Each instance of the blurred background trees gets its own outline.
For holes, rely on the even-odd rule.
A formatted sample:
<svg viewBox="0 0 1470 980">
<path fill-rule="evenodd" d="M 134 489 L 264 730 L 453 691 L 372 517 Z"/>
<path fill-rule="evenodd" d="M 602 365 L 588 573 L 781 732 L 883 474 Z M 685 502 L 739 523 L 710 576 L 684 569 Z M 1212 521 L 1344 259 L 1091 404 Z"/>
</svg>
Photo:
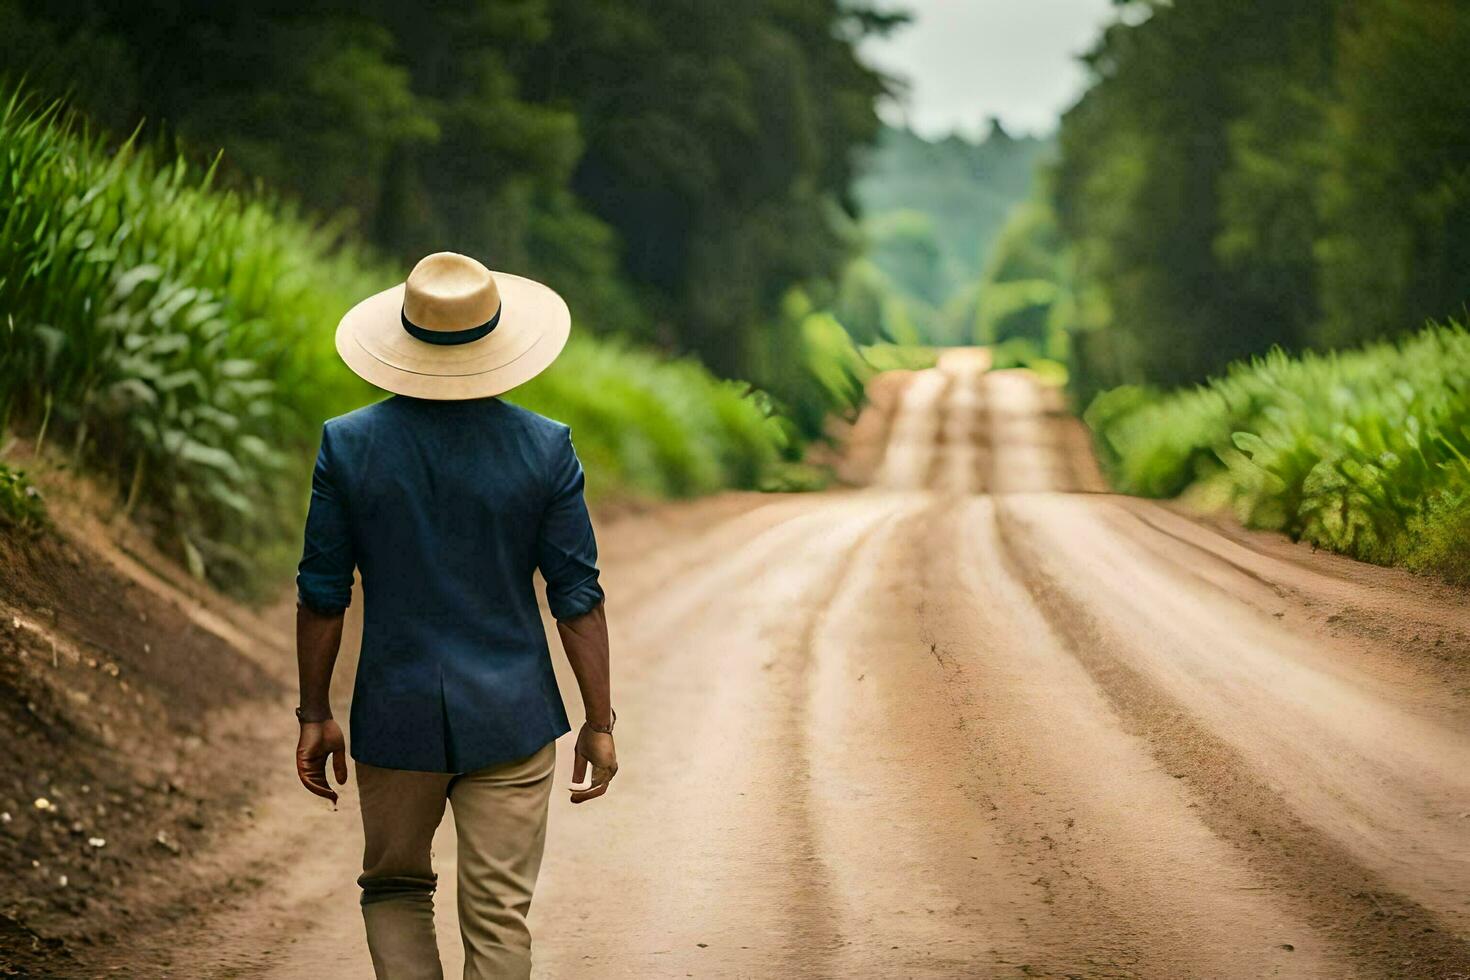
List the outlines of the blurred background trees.
<svg viewBox="0 0 1470 980">
<path fill-rule="evenodd" d="M 376 246 L 405 263 L 441 247 L 463 251 L 553 281 L 593 330 L 620 332 L 698 355 L 720 372 L 739 376 L 782 352 L 778 312 L 784 292 L 801 282 L 837 278 L 854 251 L 853 151 L 879 131 L 875 102 L 888 83 L 854 56 L 855 43 L 902 20 L 835 1 L 733 0 L 713 6 L 696 0 L 648 0 L 611 4 L 558 0 L 414 3 L 264 0 L 235 4 L 180 0 L 119 4 L 95 0 L 0 0 L 0 64 L 44 95 L 69 93 L 73 104 L 104 129 L 126 135 L 139 123 L 199 155 L 223 146 L 226 178 L 262 181 L 324 214 L 347 212 Z"/>
<path fill-rule="evenodd" d="M 1460 314 L 1470 293 L 1470 90 L 1456 81 L 1456 61 L 1470 43 L 1470 13 L 1459 0 L 1306 0 L 1285 5 L 1233 0 L 1182 0 L 1165 4 L 1123 4 L 1137 14 L 1111 27 L 1087 59 L 1096 82 L 1063 120 L 1053 202 L 1065 240 L 1076 307 L 1065 328 L 1074 332 L 1074 377 L 1082 396 L 1124 382 L 1180 383 L 1198 381 L 1234 360 L 1278 345 L 1290 350 L 1348 345 L 1417 328 L 1428 318 Z"/>
<path fill-rule="evenodd" d="M 977 143 L 956 134 L 937 141 L 927 140 L 904 128 L 884 128 L 874 149 L 866 151 L 855 192 L 862 213 L 866 255 L 874 270 L 858 270 L 859 282 L 845 280 L 839 296 L 839 318 L 857 336 L 866 340 L 881 337 L 912 343 L 957 344 L 993 341 L 978 321 L 981 278 L 1007 215 L 1030 194 L 1038 165 L 1050 160 L 1055 146 L 1052 139 L 1009 135 L 997 119 L 990 119 L 986 135 Z M 881 274 L 885 306 L 868 299 L 866 309 L 859 302 L 877 291 L 874 274 Z"/>
</svg>

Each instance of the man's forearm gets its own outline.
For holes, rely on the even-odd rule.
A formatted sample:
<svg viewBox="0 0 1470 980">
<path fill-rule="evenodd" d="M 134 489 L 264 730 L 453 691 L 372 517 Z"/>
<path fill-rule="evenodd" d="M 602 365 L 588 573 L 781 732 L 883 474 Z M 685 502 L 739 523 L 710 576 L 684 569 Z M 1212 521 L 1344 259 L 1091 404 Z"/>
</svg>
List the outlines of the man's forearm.
<svg viewBox="0 0 1470 980">
<path fill-rule="evenodd" d="M 298 605 L 297 626 L 297 648 L 300 691 L 300 705 L 303 719 L 310 721 L 322 720 L 332 716 L 329 693 L 332 673 L 339 649 L 343 630 L 344 614 L 340 612 L 333 614 L 318 613 L 303 605 Z"/>
<path fill-rule="evenodd" d="M 581 693 L 587 720 L 595 725 L 604 727 L 612 723 L 612 712 L 610 692 L 610 656 L 605 607 L 600 604 L 592 610 L 578 617 L 557 622 L 558 632 Z"/>
</svg>

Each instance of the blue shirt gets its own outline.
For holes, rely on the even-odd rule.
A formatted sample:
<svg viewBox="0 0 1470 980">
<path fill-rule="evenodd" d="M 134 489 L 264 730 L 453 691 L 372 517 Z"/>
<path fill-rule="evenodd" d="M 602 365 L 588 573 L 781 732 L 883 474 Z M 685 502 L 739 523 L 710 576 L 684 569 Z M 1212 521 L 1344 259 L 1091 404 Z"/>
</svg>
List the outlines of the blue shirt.
<svg viewBox="0 0 1470 980">
<path fill-rule="evenodd" d="M 432 401 L 396 396 L 326 422 L 317 459 L 297 585 L 302 604 L 328 614 L 347 608 L 355 568 L 360 571 L 364 596 L 364 629 L 350 720 L 352 757 L 378 767 L 458 773 L 528 756 L 570 728 L 557 685 L 533 585 L 533 572 L 542 571 L 551 613 L 560 620 L 580 616 L 602 603 L 593 531 L 583 495 L 584 477 L 566 426 L 494 398 L 465 401 Z"/>
</svg>

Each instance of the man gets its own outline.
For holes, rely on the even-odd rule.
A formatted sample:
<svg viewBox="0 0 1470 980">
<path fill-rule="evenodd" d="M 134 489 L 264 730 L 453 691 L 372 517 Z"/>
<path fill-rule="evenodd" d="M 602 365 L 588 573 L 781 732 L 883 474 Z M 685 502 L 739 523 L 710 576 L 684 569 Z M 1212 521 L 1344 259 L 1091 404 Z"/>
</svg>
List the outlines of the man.
<svg viewBox="0 0 1470 980">
<path fill-rule="evenodd" d="M 442 977 L 433 925 L 430 844 L 447 804 L 453 807 L 458 841 L 458 899 L 466 978 L 527 977 L 532 963 L 526 918 L 541 861 L 557 737 L 570 730 L 552 667 L 532 582 L 538 568 L 587 712 L 576 741 L 571 801 L 577 803 L 602 795 L 616 771 L 606 622 L 581 468 L 565 426 L 495 398 L 548 368 L 566 343 L 571 316 L 559 296 L 541 283 L 494 271 L 461 254 L 438 253 L 419 261 L 406 282 L 358 303 L 337 327 L 337 351 L 354 372 L 395 396 L 326 423 L 316 465 L 298 580 L 299 777 L 309 791 L 335 801 L 325 770 L 330 755 L 338 784 L 348 777 L 343 734 L 332 716 L 328 691 L 356 568 L 364 591 L 364 627 L 350 722 L 365 839 L 361 900 L 369 947 L 377 977 L 395 980 Z"/>
</svg>

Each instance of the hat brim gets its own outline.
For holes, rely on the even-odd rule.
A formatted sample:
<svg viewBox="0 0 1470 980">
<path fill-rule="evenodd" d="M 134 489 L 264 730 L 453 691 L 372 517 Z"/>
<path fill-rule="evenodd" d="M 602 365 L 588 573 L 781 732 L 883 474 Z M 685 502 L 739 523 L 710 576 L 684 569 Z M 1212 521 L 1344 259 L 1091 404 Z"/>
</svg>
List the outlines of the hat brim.
<svg viewBox="0 0 1470 980">
<path fill-rule="evenodd" d="M 350 369 L 369 383 L 394 393 L 433 400 L 461 400 L 498 395 L 531 380 L 551 365 L 564 348 L 570 331 L 570 312 L 557 292 L 534 280 L 502 272 L 493 272 L 502 305 L 501 317 L 493 331 L 481 339 L 458 345 L 436 345 L 415 339 L 403 327 L 401 317 L 405 287 L 402 283 L 362 300 L 343 317 L 336 331 L 336 350 Z"/>
</svg>

